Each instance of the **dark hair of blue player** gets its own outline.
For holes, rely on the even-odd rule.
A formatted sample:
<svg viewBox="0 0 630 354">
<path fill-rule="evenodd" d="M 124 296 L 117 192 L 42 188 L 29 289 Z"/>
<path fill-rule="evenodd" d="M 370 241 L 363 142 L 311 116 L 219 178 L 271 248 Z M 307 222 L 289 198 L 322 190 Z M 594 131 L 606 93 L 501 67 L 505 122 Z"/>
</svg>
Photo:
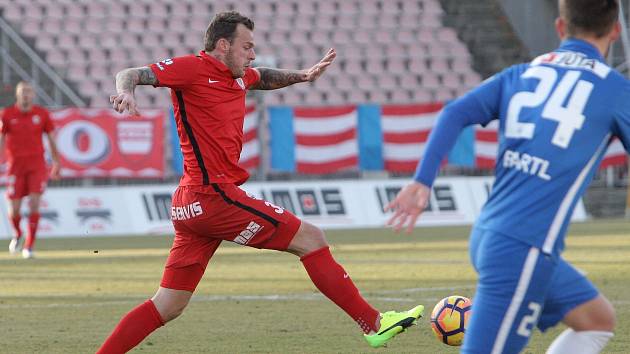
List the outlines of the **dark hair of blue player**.
<svg viewBox="0 0 630 354">
<path fill-rule="evenodd" d="M 567 34 L 570 36 L 589 35 L 593 35 L 598 38 L 602 37 L 609 33 L 618 19 L 619 13 L 619 5 L 618 0 L 558 0 L 560 17 L 564 19 L 567 25 Z"/>
<path fill-rule="evenodd" d="M 226 11 L 228 12 L 217 13 L 207 28 L 204 40 L 205 51 L 210 52 L 215 49 L 216 44 L 221 38 L 226 39 L 231 43 L 233 42 L 238 24 L 242 24 L 247 28 L 252 31 L 254 30 L 254 22 L 248 18 L 235 11 Z"/>
</svg>

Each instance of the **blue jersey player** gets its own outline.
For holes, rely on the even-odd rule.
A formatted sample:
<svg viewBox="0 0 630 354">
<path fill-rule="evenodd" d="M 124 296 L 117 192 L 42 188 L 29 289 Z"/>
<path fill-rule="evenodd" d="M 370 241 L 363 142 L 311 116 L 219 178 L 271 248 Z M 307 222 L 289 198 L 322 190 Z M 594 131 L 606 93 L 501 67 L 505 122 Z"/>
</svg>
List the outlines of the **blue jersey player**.
<svg viewBox="0 0 630 354">
<path fill-rule="evenodd" d="M 605 64 L 604 59 L 612 42 L 618 38 L 620 31 L 618 20 L 619 6 L 617 0 L 559 0 L 560 17 L 556 21 L 556 29 L 563 42 L 557 50 L 537 57 L 530 63 L 509 67 L 446 107 L 438 120 L 413 182 L 406 186 L 386 208 L 395 212 L 388 223 L 398 232 L 405 227 L 409 233 L 427 204 L 431 187 L 443 158 L 465 126 L 476 124 L 485 125 L 495 119 L 499 119 L 499 148 L 493 190 L 471 233 L 470 257 L 479 276 L 472 314 L 461 353 L 518 353 L 525 347 L 535 326 L 543 331 L 561 321 L 569 327 L 552 344 L 546 353 L 599 353 L 613 335 L 615 315 L 610 303 L 585 276 L 561 257 L 566 232 L 574 207 L 592 178 L 612 138 L 619 137 L 626 149 L 630 149 L 630 82 Z"/>
</svg>

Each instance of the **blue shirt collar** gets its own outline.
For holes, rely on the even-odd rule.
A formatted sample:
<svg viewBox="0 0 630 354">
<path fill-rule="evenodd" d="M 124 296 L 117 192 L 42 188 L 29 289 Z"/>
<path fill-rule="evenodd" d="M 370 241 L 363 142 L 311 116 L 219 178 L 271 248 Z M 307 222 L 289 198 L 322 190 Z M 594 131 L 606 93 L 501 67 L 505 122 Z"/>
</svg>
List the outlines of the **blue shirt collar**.
<svg viewBox="0 0 630 354">
<path fill-rule="evenodd" d="M 558 49 L 560 51 L 571 51 L 580 52 L 586 54 L 590 58 L 596 59 L 604 63 L 606 63 L 605 59 L 596 47 L 590 43 L 580 39 L 570 38 L 563 41 Z"/>
</svg>

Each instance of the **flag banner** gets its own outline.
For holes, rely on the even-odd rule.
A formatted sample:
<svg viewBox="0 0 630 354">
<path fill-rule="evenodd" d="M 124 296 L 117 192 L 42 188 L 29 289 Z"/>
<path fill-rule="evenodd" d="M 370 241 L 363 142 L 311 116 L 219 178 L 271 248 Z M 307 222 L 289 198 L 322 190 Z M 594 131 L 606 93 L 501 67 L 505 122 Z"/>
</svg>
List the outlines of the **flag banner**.
<svg viewBox="0 0 630 354">
<path fill-rule="evenodd" d="M 164 146 L 163 125 L 166 114 L 165 110 L 142 110 L 140 116 L 131 116 L 119 114 L 110 109 L 90 109 L 70 108 L 51 112 L 51 115 L 55 125 L 57 146 L 59 151 L 62 177 L 128 177 L 135 178 L 164 176 Z"/>
<path fill-rule="evenodd" d="M 355 106 L 343 106 L 341 107 L 311 108 L 295 108 L 293 112 L 293 126 L 295 138 L 295 157 L 296 169 L 297 173 L 321 174 L 354 169 L 358 169 L 359 152 L 357 136 L 357 128 L 358 114 Z"/>
<path fill-rule="evenodd" d="M 443 104 L 441 103 L 429 103 L 431 104 L 411 105 L 386 105 L 382 106 L 382 114 L 381 118 L 383 137 L 383 152 L 384 166 L 385 170 L 392 172 L 413 172 L 424 152 L 425 145 L 428 139 L 429 134 L 435 123 Z"/>
</svg>

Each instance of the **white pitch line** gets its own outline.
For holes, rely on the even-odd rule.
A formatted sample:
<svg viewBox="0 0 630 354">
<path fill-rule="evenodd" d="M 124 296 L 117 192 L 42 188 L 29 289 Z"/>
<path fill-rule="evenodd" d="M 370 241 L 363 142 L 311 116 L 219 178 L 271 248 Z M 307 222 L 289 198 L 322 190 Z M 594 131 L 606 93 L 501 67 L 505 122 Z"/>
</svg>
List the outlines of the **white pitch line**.
<svg viewBox="0 0 630 354">
<path fill-rule="evenodd" d="M 312 293 L 310 294 L 280 294 L 258 295 L 194 295 L 190 301 L 195 302 L 241 301 L 287 301 L 291 300 L 306 301 L 315 301 L 328 300 L 320 293 Z M 117 305 L 126 304 L 133 304 L 150 296 L 127 295 L 129 296 L 115 296 L 119 298 L 128 298 L 128 300 L 116 300 L 85 303 L 56 303 L 34 304 L 0 304 L 0 309 L 24 309 L 47 308 L 76 308 Z M 368 300 L 387 302 L 415 302 L 419 300 L 432 301 L 436 301 L 440 299 L 433 297 L 406 298 L 383 296 L 378 296 L 399 293 L 411 293 L 435 291 L 451 291 L 459 289 L 472 289 L 473 287 L 469 285 L 462 285 L 462 286 L 431 288 L 410 288 L 397 290 L 377 291 L 366 292 Z"/>
</svg>

